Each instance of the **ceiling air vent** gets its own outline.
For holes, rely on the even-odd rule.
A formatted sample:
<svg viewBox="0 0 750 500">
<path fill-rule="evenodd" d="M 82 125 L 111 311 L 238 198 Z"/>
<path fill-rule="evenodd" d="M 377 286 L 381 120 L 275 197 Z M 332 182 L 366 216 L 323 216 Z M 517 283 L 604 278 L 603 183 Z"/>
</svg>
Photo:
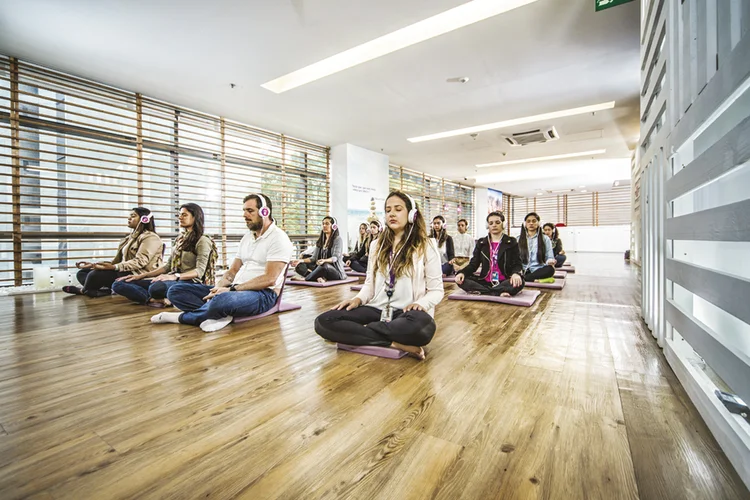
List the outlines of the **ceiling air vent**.
<svg viewBox="0 0 750 500">
<path fill-rule="evenodd" d="M 551 127 L 543 129 L 537 129 L 519 133 L 516 133 L 509 136 L 502 136 L 503 139 L 510 145 L 515 147 L 533 144 L 540 144 L 559 139 L 559 135 L 554 127 Z"/>
</svg>

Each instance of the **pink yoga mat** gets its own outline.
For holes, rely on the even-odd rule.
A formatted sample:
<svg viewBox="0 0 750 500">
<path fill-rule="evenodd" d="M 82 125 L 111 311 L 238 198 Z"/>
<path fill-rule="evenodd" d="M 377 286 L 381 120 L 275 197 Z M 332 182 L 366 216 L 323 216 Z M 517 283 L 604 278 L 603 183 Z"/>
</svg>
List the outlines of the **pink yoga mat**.
<svg viewBox="0 0 750 500">
<path fill-rule="evenodd" d="M 575 273 L 575 267 L 571 266 L 566 266 L 565 265 L 557 269 L 557 270 L 562 271 L 569 273 Z"/>
<path fill-rule="evenodd" d="M 558 280 L 554 283 L 546 283 L 526 282 L 525 286 L 532 288 L 540 288 L 558 290 L 562 290 L 565 284 L 565 280 Z"/>
<path fill-rule="evenodd" d="M 493 302 L 511 305 L 530 307 L 535 301 L 541 292 L 534 290 L 526 290 L 524 289 L 515 296 L 511 297 L 503 297 L 487 295 L 480 295 L 470 294 L 463 290 L 457 290 L 448 296 L 448 300 L 461 300 L 474 301 Z"/>
<path fill-rule="evenodd" d="M 328 287 L 335 286 L 348 283 L 358 282 L 360 278 L 354 277 L 349 277 L 343 280 L 338 280 L 328 281 L 324 283 L 319 283 L 316 281 L 313 282 L 288 280 L 285 283 L 288 285 L 304 286 L 317 287 Z"/>
<path fill-rule="evenodd" d="M 442 279 L 444 283 L 455 283 L 455 276 L 446 276 L 442 278 Z"/>
<path fill-rule="evenodd" d="M 567 272 L 557 270 L 554 275 L 554 278 L 557 279 L 565 279 L 567 275 Z"/>
<path fill-rule="evenodd" d="M 350 290 L 355 291 L 360 291 L 363 287 L 363 285 L 355 285 L 350 287 Z"/>
<path fill-rule="evenodd" d="M 351 277 L 353 276 L 358 277 L 365 277 L 366 275 L 366 273 L 354 271 L 349 270 L 351 271 L 347 271 L 346 274 Z"/>
<path fill-rule="evenodd" d="M 258 315 L 253 316 L 241 317 L 234 317 L 233 323 L 240 323 L 262 318 L 278 313 L 301 309 L 301 306 L 299 305 L 288 303 L 282 303 L 279 307 L 275 306 L 271 309 L 265 312 Z"/>
<path fill-rule="evenodd" d="M 338 343 L 338 349 L 357 353 L 381 357 L 393 359 L 400 359 L 407 355 L 407 353 L 394 348 L 374 346 L 356 346 Z"/>
</svg>

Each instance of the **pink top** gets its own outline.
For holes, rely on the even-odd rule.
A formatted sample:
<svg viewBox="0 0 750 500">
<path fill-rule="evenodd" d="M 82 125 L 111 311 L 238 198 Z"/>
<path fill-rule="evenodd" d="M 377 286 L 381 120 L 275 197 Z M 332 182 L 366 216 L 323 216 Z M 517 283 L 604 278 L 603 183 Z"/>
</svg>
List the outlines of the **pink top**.
<svg viewBox="0 0 750 500">
<path fill-rule="evenodd" d="M 500 282 L 504 281 L 506 278 L 500 270 L 497 257 L 499 249 L 500 242 L 490 242 L 490 272 L 485 279 L 487 282 L 491 283 L 492 281 L 493 274 L 497 273 L 497 280 Z"/>
</svg>

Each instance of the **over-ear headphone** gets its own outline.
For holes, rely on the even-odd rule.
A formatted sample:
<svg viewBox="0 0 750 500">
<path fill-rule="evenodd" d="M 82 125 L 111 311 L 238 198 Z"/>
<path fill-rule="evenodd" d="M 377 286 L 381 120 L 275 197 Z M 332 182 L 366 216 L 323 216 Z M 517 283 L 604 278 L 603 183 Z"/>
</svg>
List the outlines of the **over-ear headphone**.
<svg viewBox="0 0 750 500">
<path fill-rule="evenodd" d="M 334 216 L 330 216 L 328 217 L 332 220 L 332 224 L 331 227 L 332 231 L 336 231 L 338 228 L 337 220 Z"/>
<path fill-rule="evenodd" d="M 409 200 L 412 206 L 412 207 L 408 214 L 407 218 L 408 222 L 413 224 L 415 222 L 418 211 L 417 207 L 416 202 L 413 197 L 408 194 L 404 193 L 405 195 Z"/>
<path fill-rule="evenodd" d="M 144 215 L 140 217 L 140 223 L 144 224 L 148 224 L 151 220 L 153 218 L 153 214 L 149 211 L 148 214 Z"/>
<path fill-rule="evenodd" d="M 267 201 L 264 196 L 258 193 L 254 194 L 257 196 L 261 203 L 260 202 L 259 215 L 263 218 L 267 218 L 269 217 L 271 212 L 267 205 Z"/>
</svg>

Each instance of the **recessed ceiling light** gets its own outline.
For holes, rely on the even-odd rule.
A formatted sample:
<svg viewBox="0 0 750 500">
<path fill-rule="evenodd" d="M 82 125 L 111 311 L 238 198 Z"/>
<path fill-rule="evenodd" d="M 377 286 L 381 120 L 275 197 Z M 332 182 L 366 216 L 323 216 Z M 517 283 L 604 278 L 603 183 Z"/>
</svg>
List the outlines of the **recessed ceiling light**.
<svg viewBox="0 0 750 500">
<path fill-rule="evenodd" d="M 475 133 L 542 121 L 546 121 L 559 118 L 589 113 L 601 110 L 612 109 L 615 105 L 615 101 L 602 103 L 535 115 L 470 127 L 406 139 L 413 143 L 422 142 Z"/>
<path fill-rule="evenodd" d="M 581 193 L 586 193 L 587 191 L 588 190 L 585 189 L 581 190 Z"/>
<path fill-rule="evenodd" d="M 578 187 L 580 188 L 585 188 L 586 186 L 585 185 L 581 185 L 581 186 Z"/>
<path fill-rule="evenodd" d="M 536 196 L 539 196 L 544 195 L 542 194 L 544 193 L 540 192 L 536 194 L 538 195 Z"/>
<path fill-rule="evenodd" d="M 276 93 L 281 93 L 374 59 L 458 29 L 532 3 L 538 0 L 473 0 L 365 43 L 342 52 L 263 84 L 262 87 Z"/>
<path fill-rule="evenodd" d="M 531 158 L 498 162 L 482 164 L 477 164 L 476 167 L 481 168 L 496 166 L 518 164 L 547 161 L 570 158 L 599 155 L 607 152 L 604 148 L 599 150 L 595 150 L 582 152 L 557 155 L 542 157 Z"/>
</svg>

